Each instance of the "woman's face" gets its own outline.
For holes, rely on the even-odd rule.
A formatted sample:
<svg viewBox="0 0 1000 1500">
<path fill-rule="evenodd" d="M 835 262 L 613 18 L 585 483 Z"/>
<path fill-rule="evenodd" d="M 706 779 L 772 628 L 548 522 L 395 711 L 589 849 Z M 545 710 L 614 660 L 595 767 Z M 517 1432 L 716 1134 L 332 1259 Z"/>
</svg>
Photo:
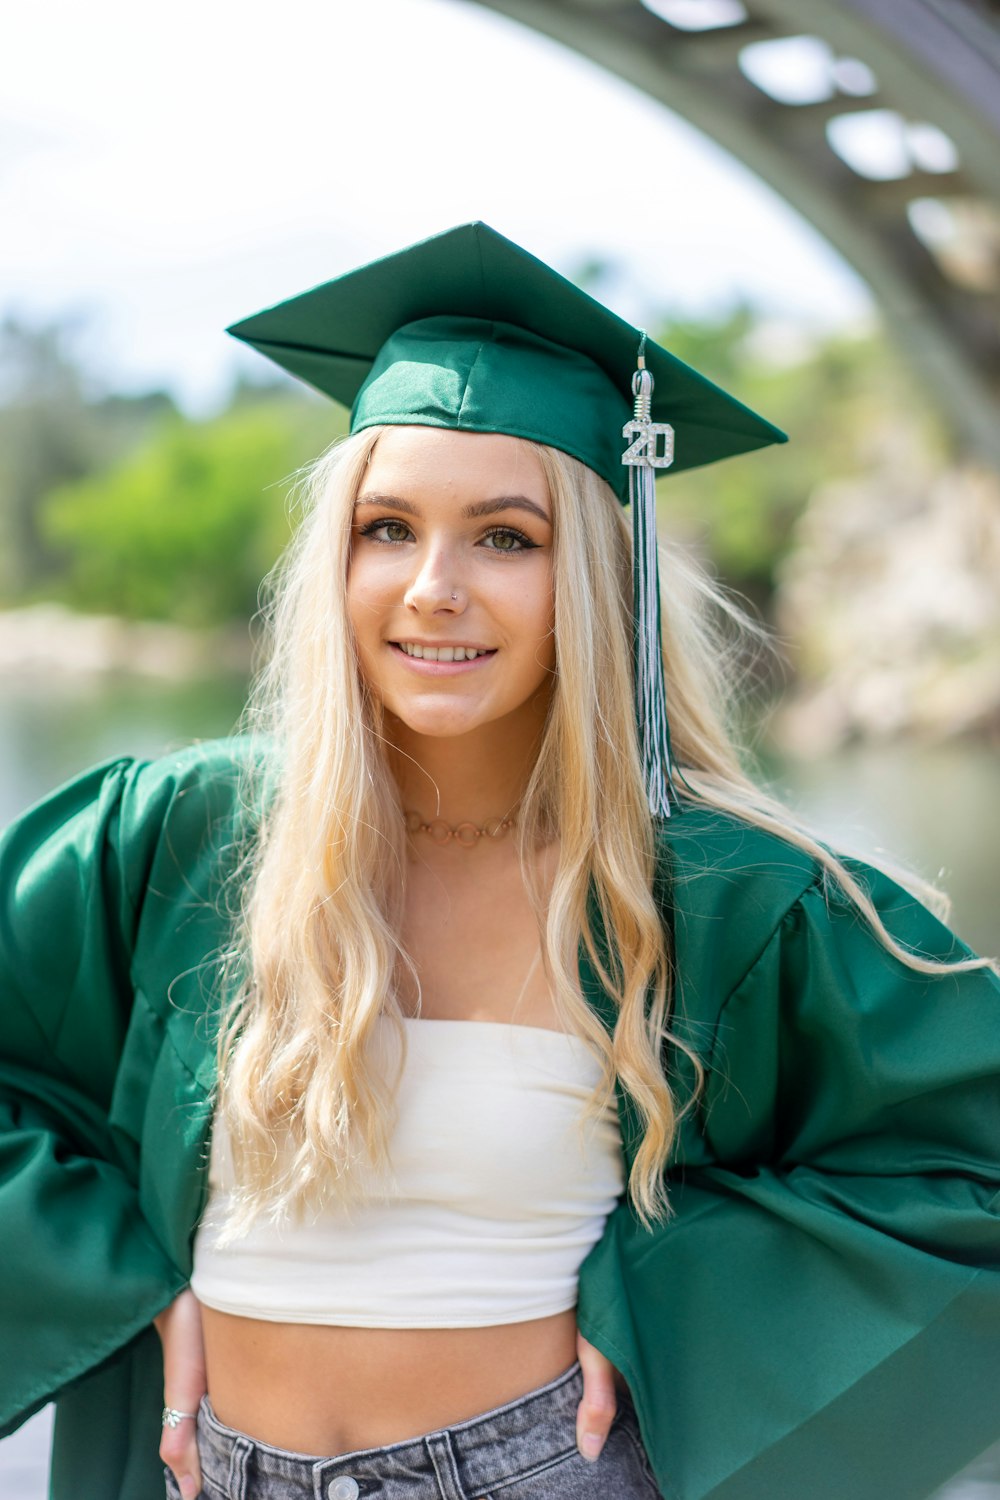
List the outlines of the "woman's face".
<svg viewBox="0 0 1000 1500">
<path fill-rule="evenodd" d="M 347 587 L 348 605 L 363 675 L 388 712 L 417 734 L 439 737 L 458 736 L 517 715 L 536 724 L 548 701 L 555 667 L 551 500 L 538 456 L 517 438 L 415 426 L 388 427 L 378 438 L 356 499 Z"/>
</svg>

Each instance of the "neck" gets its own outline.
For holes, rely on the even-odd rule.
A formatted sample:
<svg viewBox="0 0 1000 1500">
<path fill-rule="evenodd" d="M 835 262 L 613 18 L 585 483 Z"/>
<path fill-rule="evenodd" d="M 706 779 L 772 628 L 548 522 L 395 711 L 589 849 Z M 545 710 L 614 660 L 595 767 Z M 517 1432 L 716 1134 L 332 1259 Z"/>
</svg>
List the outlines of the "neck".
<svg viewBox="0 0 1000 1500">
<path fill-rule="evenodd" d="M 412 734 L 399 720 L 386 725 L 391 769 L 399 786 L 403 809 L 419 813 L 427 821 L 440 817 L 453 826 L 466 821 L 481 827 L 491 819 L 515 813 L 523 796 L 537 755 L 545 714 L 528 723 L 512 724 L 506 719 L 461 736 L 442 738 Z"/>
</svg>

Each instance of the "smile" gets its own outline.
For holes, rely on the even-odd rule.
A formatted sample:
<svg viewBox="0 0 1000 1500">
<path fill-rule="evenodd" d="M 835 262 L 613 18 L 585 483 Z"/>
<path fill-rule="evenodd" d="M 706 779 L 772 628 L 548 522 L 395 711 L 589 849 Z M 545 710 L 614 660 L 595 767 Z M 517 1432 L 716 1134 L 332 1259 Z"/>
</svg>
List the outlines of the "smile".
<svg viewBox="0 0 1000 1500">
<path fill-rule="evenodd" d="M 472 646 L 444 646 L 436 647 L 410 642 L 391 642 L 392 645 L 411 657 L 424 660 L 446 662 L 460 662 L 494 654 L 493 651 Z"/>
</svg>

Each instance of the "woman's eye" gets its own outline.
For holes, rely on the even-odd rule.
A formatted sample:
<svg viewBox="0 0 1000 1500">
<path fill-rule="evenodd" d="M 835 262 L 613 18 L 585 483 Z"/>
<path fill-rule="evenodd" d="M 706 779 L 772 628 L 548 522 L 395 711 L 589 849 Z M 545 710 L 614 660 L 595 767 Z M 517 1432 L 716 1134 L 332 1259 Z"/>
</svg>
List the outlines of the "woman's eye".
<svg viewBox="0 0 1000 1500">
<path fill-rule="evenodd" d="M 520 532 L 509 528 L 497 528 L 487 533 L 484 540 L 490 544 L 487 550 L 495 550 L 503 552 L 516 552 L 533 548 L 536 544 Z"/>
<path fill-rule="evenodd" d="M 361 528 L 361 535 L 365 537 L 372 536 L 378 541 L 396 543 L 405 541 L 410 533 L 410 529 L 403 521 L 389 519 L 370 522 Z"/>
</svg>

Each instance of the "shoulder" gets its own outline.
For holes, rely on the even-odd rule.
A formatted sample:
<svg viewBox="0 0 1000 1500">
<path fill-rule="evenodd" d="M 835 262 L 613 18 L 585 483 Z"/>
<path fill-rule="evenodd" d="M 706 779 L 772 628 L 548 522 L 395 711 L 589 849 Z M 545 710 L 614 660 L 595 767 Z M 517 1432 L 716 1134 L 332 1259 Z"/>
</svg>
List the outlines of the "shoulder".
<svg viewBox="0 0 1000 1500">
<path fill-rule="evenodd" d="M 259 804 L 272 758 L 270 743 L 236 736 L 195 743 L 151 760 L 126 762 L 120 772 L 120 799 L 113 843 L 122 867 L 124 885 L 139 899 L 149 897 L 156 904 L 185 898 L 185 893 L 207 894 L 239 859 L 259 819 Z"/>
<path fill-rule="evenodd" d="M 659 868 L 676 890 L 696 886 L 707 877 L 724 882 L 753 877 L 754 881 L 766 880 L 773 893 L 800 891 L 817 877 L 819 864 L 811 853 L 797 844 L 791 835 L 763 829 L 748 818 L 708 805 L 687 803 L 682 811 L 657 825 L 657 847 Z"/>
<path fill-rule="evenodd" d="M 100 900 L 117 915 L 124 930 L 133 927 L 149 891 L 166 893 L 196 884 L 206 888 L 224 862 L 220 855 L 244 841 L 244 832 L 253 825 L 252 790 L 260 781 L 250 773 L 268 760 L 268 745 L 237 737 L 199 743 L 148 761 L 122 756 L 85 769 L 22 813 L 0 835 L 0 902 L 23 918 L 24 912 L 78 911 L 81 917 Z"/>
<path fill-rule="evenodd" d="M 123 816 L 137 820 L 171 812 L 179 815 L 186 806 L 197 816 L 213 810 L 232 811 L 258 771 L 266 769 L 269 758 L 269 744 L 244 735 L 197 742 L 155 758 L 145 760 L 126 758 L 113 764 L 121 776 Z"/>
<path fill-rule="evenodd" d="M 124 828 L 138 830 L 188 805 L 193 812 L 212 808 L 231 809 L 254 768 L 266 766 L 271 754 L 269 742 L 237 737 L 198 742 L 155 758 L 143 759 L 124 754 L 87 767 L 32 805 L 3 831 L 9 837 L 101 814 L 120 823 Z"/>
<path fill-rule="evenodd" d="M 249 798 L 268 762 L 268 745 L 241 735 L 225 739 L 206 739 L 149 760 L 125 760 L 115 763 L 121 783 L 121 824 L 124 834 L 159 819 L 177 829 L 188 826 L 194 831 L 217 817 L 233 817 L 252 813 Z"/>
<path fill-rule="evenodd" d="M 679 985 L 702 1015 L 711 1010 L 713 1002 L 728 995 L 758 958 L 788 913 L 806 892 L 823 882 L 821 862 L 791 839 L 761 828 L 748 820 L 710 806 L 686 804 L 682 811 L 657 826 L 657 895 L 672 933 L 675 969 Z"/>
<path fill-rule="evenodd" d="M 673 934 L 675 968 L 680 994 L 702 1019 L 717 1014 L 748 977 L 778 963 L 797 970 L 884 971 L 894 982 L 913 977 L 877 938 L 861 905 L 843 888 L 816 853 L 796 842 L 794 835 L 760 828 L 748 819 L 707 806 L 690 805 L 658 829 L 657 874 L 660 903 Z M 833 854 L 892 937 L 912 952 L 942 963 L 975 956 L 911 890 L 883 869 L 821 844 L 822 851 Z"/>
</svg>

